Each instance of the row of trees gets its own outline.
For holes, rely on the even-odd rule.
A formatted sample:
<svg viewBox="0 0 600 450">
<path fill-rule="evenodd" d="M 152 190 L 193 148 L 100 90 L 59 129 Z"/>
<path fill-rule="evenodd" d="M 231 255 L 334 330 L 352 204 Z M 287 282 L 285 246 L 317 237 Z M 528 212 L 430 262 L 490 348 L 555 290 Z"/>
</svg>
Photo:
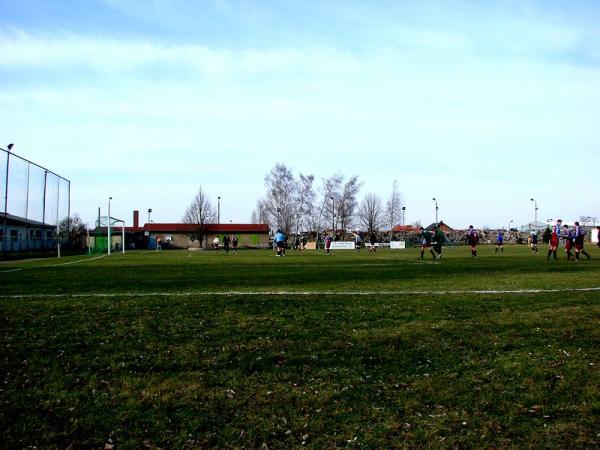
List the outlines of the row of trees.
<svg viewBox="0 0 600 450">
<path fill-rule="evenodd" d="M 402 211 L 402 198 L 395 180 L 389 197 L 385 203 L 378 194 L 368 192 L 359 203 L 358 196 L 362 185 L 357 176 L 347 177 L 339 173 L 323 179 L 318 185 L 314 176 L 300 173 L 296 176 L 285 164 L 278 163 L 274 166 L 265 178 L 265 196 L 258 201 L 251 218 L 252 223 L 267 223 L 274 229 L 281 229 L 287 233 L 296 233 L 329 229 L 343 233 L 356 228 L 372 233 L 383 228 L 390 229 L 399 222 Z"/>
<path fill-rule="evenodd" d="M 356 227 L 371 233 L 384 228 L 391 229 L 401 218 L 402 199 L 395 180 L 390 195 L 385 204 L 377 194 L 371 193 L 366 194 L 360 203 L 357 198 L 362 185 L 357 176 L 347 177 L 339 173 L 323 179 L 320 185 L 316 184 L 314 175 L 305 175 L 301 173 L 297 176 L 284 164 L 276 164 L 264 179 L 266 190 L 265 196 L 259 200 L 251 218 L 251 223 L 267 223 L 273 229 L 282 229 L 287 233 L 318 232 L 327 228 L 343 233 Z M 197 240 L 202 244 L 206 234 L 206 225 L 216 221 L 217 213 L 207 193 L 201 186 L 183 215 L 182 222 L 194 225 L 194 231 L 189 235 L 192 241 Z"/>
</svg>

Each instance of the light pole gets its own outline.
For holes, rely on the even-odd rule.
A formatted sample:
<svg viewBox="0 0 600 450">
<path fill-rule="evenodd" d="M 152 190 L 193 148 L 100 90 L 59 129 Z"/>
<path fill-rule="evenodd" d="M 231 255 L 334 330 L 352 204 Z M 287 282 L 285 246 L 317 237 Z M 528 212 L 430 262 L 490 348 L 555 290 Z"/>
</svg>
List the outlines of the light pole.
<svg viewBox="0 0 600 450">
<path fill-rule="evenodd" d="M 533 198 L 531 198 L 530 201 L 534 202 L 534 226 L 536 233 L 537 231 L 537 214 L 538 210 L 537 201 Z"/>
<path fill-rule="evenodd" d="M 7 152 L 6 170 L 5 187 L 4 216 L 3 233 L 3 252 L 6 253 L 7 251 L 6 245 L 7 243 L 7 208 L 8 192 L 8 188 L 10 153 L 14 145 L 13 143 L 9 143 L 7 147 L 6 154 Z"/>
<path fill-rule="evenodd" d="M 111 238 L 111 203 L 112 197 L 109 197 L 108 202 L 108 246 L 107 244 L 108 250 L 108 256 L 112 255 L 111 254 L 111 243 L 112 245 Z"/>
<path fill-rule="evenodd" d="M 437 199 L 435 197 L 431 199 L 435 202 L 435 220 L 436 226 L 438 223 L 438 206 Z"/>
<path fill-rule="evenodd" d="M 335 197 L 331 196 L 332 206 L 332 238 L 336 237 L 335 236 L 335 213 L 334 198 Z"/>
<path fill-rule="evenodd" d="M 506 231 L 510 232 L 511 230 L 511 223 L 515 221 L 512 219 L 509 221 L 508 230 Z"/>
<path fill-rule="evenodd" d="M 151 218 L 152 208 L 148 208 L 147 213 L 148 211 L 147 230 L 147 248 L 150 249 L 150 228 Z"/>
<path fill-rule="evenodd" d="M 405 215 L 406 207 L 404 206 L 400 209 L 402 209 L 402 226 L 405 226 Z"/>
<path fill-rule="evenodd" d="M 217 224 L 220 224 L 220 201 L 221 197 L 219 195 L 218 197 L 218 202 L 217 219 Z"/>
</svg>

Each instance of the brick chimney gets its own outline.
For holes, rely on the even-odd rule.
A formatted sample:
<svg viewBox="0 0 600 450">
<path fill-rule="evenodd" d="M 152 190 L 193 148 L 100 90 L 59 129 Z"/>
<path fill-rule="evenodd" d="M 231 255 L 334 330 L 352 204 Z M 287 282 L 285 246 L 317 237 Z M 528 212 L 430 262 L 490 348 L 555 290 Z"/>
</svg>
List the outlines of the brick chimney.
<svg viewBox="0 0 600 450">
<path fill-rule="evenodd" d="M 139 228 L 139 212 L 138 210 L 134 210 L 133 213 L 133 227 L 137 228 L 138 226 Z"/>
</svg>

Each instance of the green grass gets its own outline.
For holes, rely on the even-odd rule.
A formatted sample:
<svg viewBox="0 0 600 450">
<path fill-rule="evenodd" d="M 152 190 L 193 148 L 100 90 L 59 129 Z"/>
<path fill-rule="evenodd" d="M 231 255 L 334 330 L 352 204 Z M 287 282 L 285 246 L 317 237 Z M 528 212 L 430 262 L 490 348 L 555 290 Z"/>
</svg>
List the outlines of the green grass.
<svg viewBox="0 0 600 450">
<path fill-rule="evenodd" d="M 449 248 L 440 262 L 418 260 L 418 249 L 372 254 L 339 251 L 329 258 L 319 252 L 293 253 L 278 259 L 266 250 L 240 253 L 136 252 L 94 260 L 83 257 L 0 265 L 0 419 L 3 448 L 103 448 L 108 443 L 118 448 L 204 448 L 208 447 L 267 448 L 587 448 L 600 446 L 600 291 L 568 291 L 574 287 L 600 287 L 600 254 L 589 262 L 547 261 L 544 254 L 532 255 L 523 247 L 508 247 L 503 255 L 493 255 L 493 247 L 480 246 L 478 260 L 472 260 L 466 247 Z M 467 291 L 540 289 L 544 292 L 478 294 Z M 280 295 L 221 295 L 229 291 L 286 292 Z M 85 258 L 78 264 L 51 266 Z"/>
</svg>

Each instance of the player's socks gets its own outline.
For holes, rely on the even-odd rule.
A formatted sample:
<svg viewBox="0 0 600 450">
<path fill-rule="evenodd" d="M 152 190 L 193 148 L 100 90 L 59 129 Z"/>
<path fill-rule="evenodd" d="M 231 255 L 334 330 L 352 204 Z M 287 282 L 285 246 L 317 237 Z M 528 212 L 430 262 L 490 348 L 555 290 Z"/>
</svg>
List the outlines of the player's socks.
<svg viewBox="0 0 600 450">
<path fill-rule="evenodd" d="M 421 250 L 421 254 L 420 258 L 423 259 L 424 257 L 424 252 L 425 251 Z"/>
<path fill-rule="evenodd" d="M 553 252 L 553 256 L 556 261 L 557 259 L 557 252 L 555 249 Z"/>
<path fill-rule="evenodd" d="M 547 259 L 550 259 L 550 257 L 552 254 L 552 250 L 549 250 L 548 252 Z"/>
<path fill-rule="evenodd" d="M 497 247 L 495 250 L 495 253 L 497 253 L 498 249 Z"/>
</svg>

